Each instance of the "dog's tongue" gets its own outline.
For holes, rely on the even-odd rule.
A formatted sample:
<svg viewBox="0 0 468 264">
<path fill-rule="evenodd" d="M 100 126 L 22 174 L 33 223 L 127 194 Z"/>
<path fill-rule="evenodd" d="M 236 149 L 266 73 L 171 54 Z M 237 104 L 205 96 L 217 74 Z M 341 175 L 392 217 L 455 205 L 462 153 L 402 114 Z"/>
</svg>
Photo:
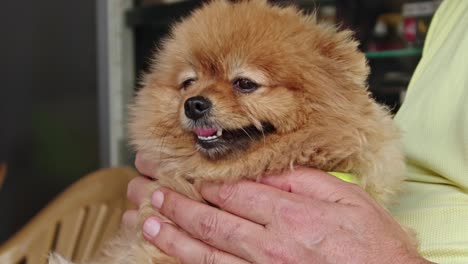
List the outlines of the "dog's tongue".
<svg viewBox="0 0 468 264">
<path fill-rule="evenodd" d="M 206 137 L 214 135 L 217 131 L 217 129 L 215 128 L 205 129 L 201 128 L 197 128 L 192 131 L 199 136 Z"/>
</svg>

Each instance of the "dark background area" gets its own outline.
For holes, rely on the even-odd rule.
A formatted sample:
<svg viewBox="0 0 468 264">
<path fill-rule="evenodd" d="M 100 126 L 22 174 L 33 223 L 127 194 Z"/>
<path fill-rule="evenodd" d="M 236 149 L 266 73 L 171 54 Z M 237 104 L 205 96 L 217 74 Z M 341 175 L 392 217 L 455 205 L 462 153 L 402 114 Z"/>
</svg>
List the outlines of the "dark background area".
<svg viewBox="0 0 468 264">
<path fill-rule="evenodd" d="M 7 161 L 9 169 L 5 182 L 0 191 L 0 243 L 4 241 L 16 231 L 54 196 L 85 173 L 94 170 L 98 167 L 98 145 L 96 43 L 96 5 L 94 0 L 67 1 L 55 0 L 45 1 L 23 0 L 21 1 L 3 1 L 0 10 L 0 109 L 0 161 Z"/>
</svg>

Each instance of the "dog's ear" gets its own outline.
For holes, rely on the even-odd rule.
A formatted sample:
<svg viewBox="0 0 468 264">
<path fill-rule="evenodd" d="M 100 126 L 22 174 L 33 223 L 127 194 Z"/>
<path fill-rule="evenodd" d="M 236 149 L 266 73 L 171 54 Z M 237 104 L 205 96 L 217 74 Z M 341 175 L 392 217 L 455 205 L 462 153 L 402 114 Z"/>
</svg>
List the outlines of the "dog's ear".
<svg viewBox="0 0 468 264">
<path fill-rule="evenodd" d="M 366 87 L 366 80 L 370 71 L 367 61 L 363 53 L 358 49 L 359 43 L 354 37 L 354 33 L 350 30 L 339 30 L 326 25 L 323 25 L 328 33 L 321 38 L 319 43 L 318 47 L 322 56 L 327 58 L 327 65 L 331 65 L 334 69 L 330 69 L 333 71 L 340 72 L 342 77 L 352 81 L 355 84 L 361 87 Z"/>
</svg>

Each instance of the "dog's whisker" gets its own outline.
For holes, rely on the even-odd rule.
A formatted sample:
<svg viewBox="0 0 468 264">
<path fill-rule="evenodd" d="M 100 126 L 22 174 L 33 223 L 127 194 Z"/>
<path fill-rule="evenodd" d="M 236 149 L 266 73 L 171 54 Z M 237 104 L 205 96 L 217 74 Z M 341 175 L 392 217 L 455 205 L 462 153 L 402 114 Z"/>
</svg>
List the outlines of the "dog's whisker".
<svg viewBox="0 0 468 264">
<path fill-rule="evenodd" d="M 260 130 L 262 134 L 263 142 L 264 146 L 266 146 L 266 138 L 263 127 L 262 128 L 261 130 Z"/>
<path fill-rule="evenodd" d="M 243 128 L 240 129 L 249 137 L 251 141 L 255 141 L 254 140 L 248 132 Z"/>
<path fill-rule="evenodd" d="M 147 145 L 153 137 L 156 131 L 157 126 L 152 126 L 151 129 L 149 136 L 145 139 L 145 142 L 141 145 L 144 147 L 148 146 Z"/>
<path fill-rule="evenodd" d="M 161 143 L 159 147 L 159 153 L 164 153 L 164 147 L 167 141 L 167 137 L 170 131 L 168 130 L 170 129 L 166 129 L 164 132 L 162 137 L 161 138 Z"/>
</svg>

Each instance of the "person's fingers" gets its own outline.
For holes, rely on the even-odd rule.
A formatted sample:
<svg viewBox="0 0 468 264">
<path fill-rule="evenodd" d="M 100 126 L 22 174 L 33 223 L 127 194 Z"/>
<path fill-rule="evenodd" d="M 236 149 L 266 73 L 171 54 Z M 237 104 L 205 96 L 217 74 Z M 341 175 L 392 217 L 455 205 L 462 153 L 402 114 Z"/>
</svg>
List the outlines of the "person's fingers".
<svg viewBox="0 0 468 264">
<path fill-rule="evenodd" d="M 226 264 L 246 264 L 247 262 L 235 256 L 216 249 L 198 240 L 191 237 L 185 233 L 179 230 L 174 226 L 168 223 L 161 223 L 158 218 L 153 217 L 146 220 L 143 225 L 144 237 L 167 254 L 175 257 L 183 263 L 194 263 L 209 264 L 213 263 Z"/>
<path fill-rule="evenodd" d="M 358 185 L 345 182 L 325 172 L 315 169 L 300 167 L 294 170 L 278 175 L 270 175 L 261 179 L 261 183 L 275 187 L 285 191 L 329 202 L 342 202 L 348 204 L 349 200 L 363 192 L 361 188 Z"/>
<path fill-rule="evenodd" d="M 135 177 L 128 183 L 127 192 L 127 196 L 128 200 L 134 204 L 139 206 L 143 201 L 144 199 L 148 199 L 151 195 L 151 189 L 147 187 L 152 183 L 152 181 L 144 177 Z"/>
<path fill-rule="evenodd" d="M 126 210 L 122 216 L 122 220 L 121 222 L 122 226 L 124 226 L 130 228 L 135 228 L 138 222 L 138 211 L 136 210 Z"/>
<path fill-rule="evenodd" d="M 246 219 L 262 225 L 270 224 L 271 218 L 274 214 L 275 206 L 273 202 L 281 197 L 291 195 L 282 191 L 263 184 L 249 181 L 243 181 L 233 184 L 224 184 L 206 183 L 201 186 L 201 194 L 206 200 L 218 206 L 224 210 Z"/>
<path fill-rule="evenodd" d="M 266 237 L 266 229 L 262 226 L 213 207 L 189 199 L 175 192 L 163 188 L 154 193 L 152 201 L 156 208 L 160 208 L 160 212 L 194 237 L 203 241 L 219 249 L 237 256 L 248 261 L 252 261 L 251 257 L 257 249 L 251 245 L 260 245 L 259 239 Z M 153 198 L 160 197 L 157 199 Z"/>
<path fill-rule="evenodd" d="M 153 162 L 144 159 L 144 158 L 140 152 L 138 152 L 136 153 L 135 162 L 135 166 L 140 173 L 148 177 L 155 179 L 157 179 L 156 170 L 157 166 L 158 165 Z"/>
</svg>

